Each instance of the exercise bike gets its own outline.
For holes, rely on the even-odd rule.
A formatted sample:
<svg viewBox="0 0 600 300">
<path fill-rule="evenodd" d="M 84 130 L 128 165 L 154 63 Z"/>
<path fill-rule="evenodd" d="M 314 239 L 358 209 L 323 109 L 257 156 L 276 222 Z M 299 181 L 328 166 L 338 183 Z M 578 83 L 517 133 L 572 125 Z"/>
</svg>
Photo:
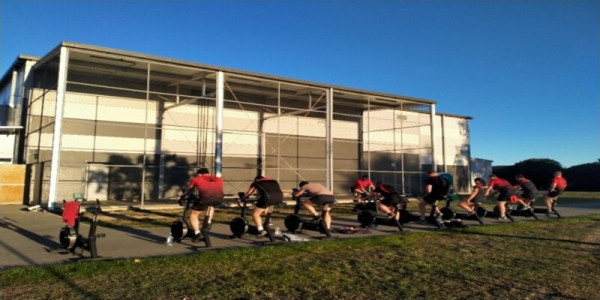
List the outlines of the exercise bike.
<svg viewBox="0 0 600 300">
<path fill-rule="evenodd" d="M 400 208 L 399 203 L 395 205 L 395 213 L 390 215 L 379 211 L 379 207 L 376 202 L 380 200 L 369 199 L 369 201 L 363 204 L 361 211 L 358 213 L 357 217 L 358 221 L 363 228 L 368 228 L 374 225 L 383 225 L 396 226 L 399 232 L 403 232 L 403 227 L 399 219 L 396 219 L 396 216 L 401 217 Z"/>
<path fill-rule="evenodd" d="M 75 201 L 67 202 L 63 199 L 63 210 L 62 214 L 63 220 L 66 224 L 61 229 L 59 235 L 59 240 L 62 247 L 67 251 L 71 253 L 75 253 L 77 249 L 81 250 L 80 254 L 83 254 L 83 250 L 90 252 L 91 258 L 97 258 L 99 257 L 96 244 L 97 238 L 101 238 L 105 237 L 105 234 L 96 234 L 98 219 L 98 215 L 101 211 L 100 205 L 100 201 L 96 199 L 96 207 L 88 209 L 93 215 L 87 238 L 85 237 L 79 232 L 80 218 L 83 214 L 80 210 L 83 199 L 80 194 L 74 194 Z"/>
<path fill-rule="evenodd" d="M 256 202 L 256 200 L 251 200 L 247 198 L 244 198 L 245 193 L 239 191 L 237 204 L 241 210 L 241 215 L 231 220 L 229 224 L 232 234 L 232 238 L 241 238 L 245 233 L 257 235 L 259 233 L 258 229 L 255 225 L 251 225 L 246 219 L 246 214 L 248 207 L 248 202 Z M 272 210 L 273 206 L 271 205 L 267 208 L 267 212 L 264 224 L 264 229 L 267 233 L 267 237 L 269 238 L 270 242 L 274 242 L 273 232 L 270 227 Z"/>
<path fill-rule="evenodd" d="M 440 209 L 441 214 L 443 220 L 461 219 L 468 220 L 473 220 L 478 221 L 480 225 L 484 225 L 483 219 L 487 214 L 487 210 L 481 206 L 482 200 L 477 198 L 473 199 L 475 213 L 471 214 L 462 211 L 458 212 L 453 209 L 450 205 L 452 201 L 459 199 L 455 194 L 448 197 L 446 202 L 446 206 Z"/>
<path fill-rule="evenodd" d="M 533 212 L 536 213 L 540 213 L 545 214 L 549 217 L 552 214 L 556 215 L 558 219 L 559 218 L 563 218 L 555 208 L 558 198 L 559 197 L 556 197 L 552 199 L 551 205 L 551 209 L 549 212 L 547 208 L 533 208 L 533 205 L 531 206 L 533 209 Z"/>
<path fill-rule="evenodd" d="M 180 199 L 179 204 L 184 207 L 183 213 L 181 219 L 176 220 L 172 222 L 171 227 L 171 234 L 175 242 L 181 243 L 181 241 L 187 238 L 192 239 L 195 235 L 194 231 L 188 223 L 189 216 L 192 204 L 194 201 L 196 196 L 192 195 L 187 195 Z M 215 208 L 212 206 L 208 206 L 205 211 L 202 225 L 200 230 L 202 235 L 201 241 L 205 242 L 205 246 L 209 248 L 212 246 L 209 234 L 210 228 L 212 226 L 208 223 L 210 210 Z"/>
<path fill-rule="evenodd" d="M 511 203 L 507 203 L 507 211 L 510 210 L 510 215 L 513 216 L 533 217 L 535 220 L 539 220 L 538 216 L 535 213 L 535 211 L 532 205 L 535 201 L 535 199 L 532 199 L 531 204 L 529 208 L 526 208 L 521 204 L 520 203 L 516 205 Z"/>
<path fill-rule="evenodd" d="M 304 230 L 318 231 L 319 232 L 325 234 L 327 238 L 332 237 L 330 229 L 326 227 L 324 219 L 326 213 L 326 209 L 329 205 L 327 204 L 322 207 L 322 211 L 321 215 L 318 219 L 314 220 L 306 220 L 302 218 L 299 214 L 299 210 L 302 202 L 301 198 L 306 196 L 305 195 L 301 195 L 297 197 L 293 196 L 292 198 L 296 201 L 294 209 L 294 213 L 287 216 L 284 220 L 284 224 L 288 231 L 295 233 L 300 233 Z M 293 189 L 292 196 L 297 190 L 298 189 Z"/>
</svg>

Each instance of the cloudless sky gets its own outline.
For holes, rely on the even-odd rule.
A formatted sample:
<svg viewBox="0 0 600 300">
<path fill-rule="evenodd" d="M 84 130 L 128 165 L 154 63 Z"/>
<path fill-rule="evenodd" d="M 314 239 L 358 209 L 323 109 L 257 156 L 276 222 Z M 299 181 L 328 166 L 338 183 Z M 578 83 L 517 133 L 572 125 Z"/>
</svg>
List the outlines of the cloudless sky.
<svg viewBox="0 0 600 300">
<path fill-rule="evenodd" d="M 19 54 L 43 56 L 63 41 L 75 42 L 260 73 L 437 101 L 437 112 L 474 117 L 470 122 L 471 152 L 473 157 L 494 160 L 493 165 L 510 165 L 529 158 L 547 158 L 556 160 L 565 167 L 598 161 L 600 157 L 600 1 L 451 1 L 186 1 L 98 0 L 62 1 L 0 0 L 0 73 L 4 74 Z"/>
</svg>

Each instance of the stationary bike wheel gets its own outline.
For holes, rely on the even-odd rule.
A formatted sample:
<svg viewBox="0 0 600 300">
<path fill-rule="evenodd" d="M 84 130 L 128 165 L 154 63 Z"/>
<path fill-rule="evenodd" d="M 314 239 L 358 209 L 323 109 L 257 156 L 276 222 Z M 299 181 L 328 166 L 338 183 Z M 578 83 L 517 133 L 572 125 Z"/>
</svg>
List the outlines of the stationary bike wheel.
<svg viewBox="0 0 600 300">
<path fill-rule="evenodd" d="M 487 210 L 484 208 L 480 206 L 478 206 L 476 212 L 477 216 L 479 216 L 481 218 L 485 217 L 487 214 Z"/>
<path fill-rule="evenodd" d="M 64 226 L 60 231 L 59 235 L 59 239 L 60 243 L 63 247 L 64 248 L 69 250 L 73 248 L 75 246 L 77 238 L 77 234 L 74 228 L 69 226 Z"/>
<path fill-rule="evenodd" d="M 287 216 L 284 220 L 284 224 L 288 231 L 292 232 L 296 232 L 299 231 L 302 227 L 302 220 L 300 216 L 296 214 L 292 214 Z"/>
<path fill-rule="evenodd" d="M 358 222 L 360 223 L 362 227 L 368 227 L 374 224 L 376 219 L 376 215 L 375 212 L 371 211 L 360 211 L 357 216 Z"/>
<path fill-rule="evenodd" d="M 399 219 L 401 225 L 408 223 L 412 220 L 412 216 L 410 212 L 409 211 L 405 209 L 402 209 L 398 212 L 400 212 L 400 221 Z"/>
<path fill-rule="evenodd" d="M 441 218 L 444 220 L 449 220 L 455 218 L 456 214 L 454 210 L 448 207 L 444 207 L 440 209 L 441 214 L 442 214 Z"/>
<path fill-rule="evenodd" d="M 244 218 L 240 217 L 236 217 L 229 222 L 230 229 L 234 236 L 239 237 L 240 237 L 248 231 L 248 223 Z"/>
<path fill-rule="evenodd" d="M 188 228 L 187 223 L 181 220 L 175 220 L 171 225 L 171 234 L 176 242 L 180 242 L 187 237 L 189 232 Z"/>
</svg>

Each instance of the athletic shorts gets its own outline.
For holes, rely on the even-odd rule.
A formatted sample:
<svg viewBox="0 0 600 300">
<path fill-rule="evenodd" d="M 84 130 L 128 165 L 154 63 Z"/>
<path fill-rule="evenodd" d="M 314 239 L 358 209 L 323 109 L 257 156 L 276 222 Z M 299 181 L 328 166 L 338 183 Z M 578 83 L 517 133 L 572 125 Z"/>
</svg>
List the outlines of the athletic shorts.
<svg viewBox="0 0 600 300">
<path fill-rule="evenodd" d="M 392 194 L 385 197 L 381 200 L 381 204 L 391 207 L 398 205 L 400 202 L 400 196 L 396 194 Z"/>
<path fill-rule="evenodd" d="M 527 200 L 534 200 L 536 197 L 534 193 L 530 193 L 524 192 L 526 193 L 521 194 L 521 198 Z"/>
<path fill-rule="evenodd" d="M 429 194 L 428 194 L 422 199 L 427 203 L 432 204 L 439 200 L 443 200 L 444 198 L 444 196 L 431 193 Z"/>
<path fill-rule="evenodd" d="M 498 196 L 497 201 L 511 201 L 511 196 L 514 196 L 514 194 L 506 190 L 502 190 L 500 191 Z"/>
<path fill-rule="evenodd" d="M 209 205 L 199 199 L 198 197 L 194 197 L 192 204 L 191 209 L 195 211 L 203 211 L 207 209 Z"/>
<path fill-rule="evenodd" d="M 269 202 L 266 198 L 260 197 L 255 204 L 255 206 L 259 208 L 264 209 L 268 208 L 270 206 Z"/>
<path fill-rule="evenodd" d="M 562 193 L 562 190 L 555 190 L 553 191 L 552 191 L 548 193 L 548 197 L 554 198 L 555 197 L 556 197 Z"/>
<path fill-rule="evenodd" d="M 310 202 L 311 202 L 314 204 L 323 206 L 326 204 L 333 205 L 336 201 L 334 196 L 332 195 L 317 195 L 310 198 Z"/>
</svg>

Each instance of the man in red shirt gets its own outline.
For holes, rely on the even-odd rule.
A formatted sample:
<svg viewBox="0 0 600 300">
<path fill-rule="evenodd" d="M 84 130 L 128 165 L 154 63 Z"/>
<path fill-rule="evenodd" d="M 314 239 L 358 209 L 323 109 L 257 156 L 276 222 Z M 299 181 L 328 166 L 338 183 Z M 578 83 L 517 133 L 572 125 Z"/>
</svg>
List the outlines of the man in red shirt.
<svg viewBox="0 0 600 300">
<path fill-rule="evenodd" d="M 194 200 L 191 207 L 191 211 L 189 215 L 189 223 L 194 231 L 194 237 L 191 241 L 195 243 L 200 240 L 202 237 L 199 224 L 199 215 L 203 210 L 207 210 L 209 227 L 210 226 L 214 211 L 213 205 L 223 201 L 224 197 L 223 188 L 223 182 L 221 178 L 209 174 L 208 168 L 201 168 L 197 171 L 197 175 L 189 182 L 187 191 L 183 195 L 178 197 L 178 201 L 182 197 L 192 193 L 195 188 L 199 194 Z"/>
<path fill-rule="evenodd" d="M 496 190 L 499 194 L 497 199 L 499 215 L 498 220 L 502 221 L 507 219 L 506 214 L 506 205 L 507 201 L 510 201 L 511 196 L 515 196 L 515 192 L 512 186 L 507 180 L 500 178 L 495 174 L 491 174 L 490 177 L 490 181 L 487 189 L 485 195 L 487 197 L 492 189 Z"/>
<path fill-rule="evenodd" d="M 352 190 L 354 194 L 354 202 L 357 203 L 364 203 L 364 202 L 363 198 L 367 196 L 371 191 L 375 190 L 375 187 L 373 183 L 368 177 L 368 175 L 363 175 L 362 177 L 356 180 L 354 186 L 353 184 Z"/>
<path fill-rule="evenodd" d="M 562 177 L 562 172 L 560 171 L 555 171 L 554 173 L 554 177 L 548 191 L 548 195 L 547 195 L 545 200 L 548 211 L 549 212 L 553 211 L 552 210 L 552 203 L 556 200 L 557 196 L 561 194 L 566 188 L 567 187 L 567 183 L 566 179 Z"/>
</svg>

